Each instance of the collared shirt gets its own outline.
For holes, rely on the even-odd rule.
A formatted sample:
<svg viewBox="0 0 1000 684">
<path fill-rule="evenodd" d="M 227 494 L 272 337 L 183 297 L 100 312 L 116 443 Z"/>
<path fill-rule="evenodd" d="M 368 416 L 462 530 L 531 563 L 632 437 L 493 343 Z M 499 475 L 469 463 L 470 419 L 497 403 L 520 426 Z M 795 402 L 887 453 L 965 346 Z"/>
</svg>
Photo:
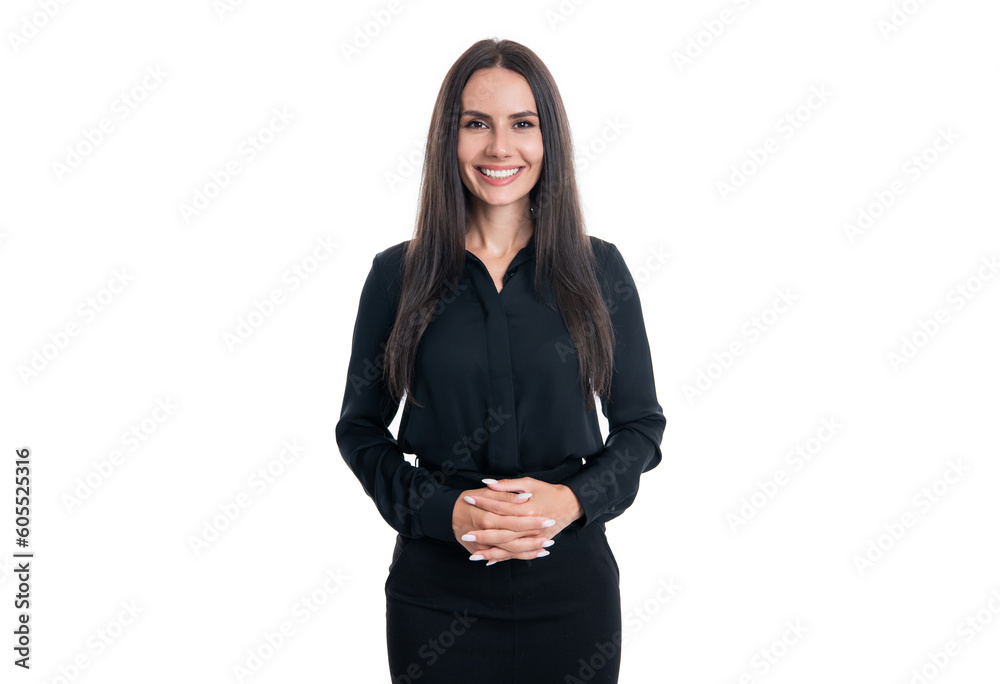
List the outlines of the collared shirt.
<svg viewBox="0 0 1000 684">
<path fill-rule="evenodd" d="M 380 375 L 386 342 L 398 308 L 404 241 L 376 254 L 362 291 L 354 331 L 345 392 L 336 435 L 341 454 L 389 525 L 402 535 L 456 541 L 451 523 L 455 503 L 464 490 L 483 488 L 482 477 L 501 479 L 528 476 L 569 487 L 578 497 L 585 514 L 573 524 L 578 527 L 602 523 L 620 515 L 635 500 L 641 475 L 661 462 L 660 444 L 666 421 L 656 397 L 651 356 L 636 285 L 616 245 L 591 236 L 603 296 L 608 305 L 616 340 L 611 397 L 600 405 L 610 427 L 607 441 L 601 435 L 596 408 L 586 411 L 579 385 L 577 351 L 551 293 L 541 301 L 534 296 L 535 235 L 508 265 L 500 292 L 483 261 L 467 249 L 463 277 L 455 289 L 442 297 L 418 347 L 411 392 L 424 407 L 403 408 L 397 440 L 388 429 L 401 403 L 390 399 Z M 403 454 L 417 455 L 413 466 Z"/>
</svg>

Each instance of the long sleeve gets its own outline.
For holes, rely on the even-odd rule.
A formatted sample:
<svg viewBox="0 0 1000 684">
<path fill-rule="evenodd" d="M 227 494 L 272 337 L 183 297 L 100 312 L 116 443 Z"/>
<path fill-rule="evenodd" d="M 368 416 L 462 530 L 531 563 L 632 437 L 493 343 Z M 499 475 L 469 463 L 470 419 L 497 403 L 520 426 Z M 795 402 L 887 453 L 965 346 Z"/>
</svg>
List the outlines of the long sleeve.
<svg viewBox="0 0 1000 684">
<path fill-rule="evenodd" d="M 377 254 L 362 290 L 353 336 L 352 348 L 341 415 L 336 427 L 336 437 L 341 454 L 387 523 L 400 534 L 409 537 L 425 536 L 446 541 L 456 541 L 452 527 L 453 508 L 462 491 L 436 482 L 427 469 L 409 464 L 388 428 L 398 410 L 399 402 L 390 398 L 381 375 L 385 346 L 395 315 L 395 307 L 391 306 L 379 269 Z"/>
<path fill-rule="evenodd" d="M 666 421 L 656 397 L 651 356 L 636 284 L 621 254 L 612 243 L 606 243 L 606 277 L 610 284 L 608 300 L 611 321 L 616 334 L 615 365 L 609 402 L 602 402 L 602 411 L 608 420 L 609 434 L 603 449 L 596 457 L 588 458 L 582 470 L 562 482 L 576 494 L 584 510 L 580 523 L 583 527 L 615 518 L 633 503 L 638 492 L 641 474 L 654 468 L 662 459 L 660 445 Z"/>
</svg>

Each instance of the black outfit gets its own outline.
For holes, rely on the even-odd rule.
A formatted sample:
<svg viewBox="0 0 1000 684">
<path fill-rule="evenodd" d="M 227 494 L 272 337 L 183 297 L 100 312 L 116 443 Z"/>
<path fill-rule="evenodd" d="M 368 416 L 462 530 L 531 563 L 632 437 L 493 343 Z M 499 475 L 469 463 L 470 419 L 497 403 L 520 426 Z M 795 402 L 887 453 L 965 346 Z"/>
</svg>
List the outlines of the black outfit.
<svg viewBox="0 0 1000 684">
<path fill-rule="evenodd" d="M 597 261 L 599 280 L 617 337 L 611 401 L 601 404 L 611 431 L 604 442 L 595 409 L 586 412 L 580 389 L 575 348 L 551 292 L 541 301 L 534 296 L 535 236 L 510 262 L 499 293 L 484 263 L 467 250 L 464 276 L 456 289 L 441 300 L 418 348 L 412 392 L 425 408 L 404 409 L 397 441 L 387 429 L 400 405 L 390 399 L 380 378 L 384 345 L 397 311 L 404 241 L 377 254 L 361 293 L 343 406 L 335 432 L 342 455 L 383 517 L 398 533 L 386 584 L 389 659 L 393 682 L 456 682 L 472 676 L 477 682 L 561 682 L 565 681 L 617 682 L 621 627 L 618 566 L 605 537 L 605 525 L 634 502 L 641 475 L 661 462 L 660 444 L 666 421 L 656 398 L 651 357 L 636 285 L 619 251 L 613 244 L 590 236 Z M 463 490 L 485 487 L 480 479 L 526 477 L 567 485 L 578 497 L 585 515 L 558 533 L 547 557 L 528 561 L 512 559 L 486 567 L 485 561 L 468 561 L 469 553 L 455 538 L 451 525 L 454 505 Z M 416 467 L 404 460 L 403 453 L 417 454 Z"/>
</svg>

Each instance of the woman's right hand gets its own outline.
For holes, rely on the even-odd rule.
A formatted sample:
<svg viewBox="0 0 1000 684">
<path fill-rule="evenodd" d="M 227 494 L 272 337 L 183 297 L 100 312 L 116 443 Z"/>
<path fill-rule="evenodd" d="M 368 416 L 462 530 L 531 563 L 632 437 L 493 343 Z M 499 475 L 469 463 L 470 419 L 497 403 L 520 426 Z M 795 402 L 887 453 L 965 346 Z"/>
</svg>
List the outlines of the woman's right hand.
<svg viewBox="0 0 1000 684">
<path fill-rule="evenodd" d="M 457 541 L 473 555 L 479 554 L 485 562 L 508 560 L 512 558 L 527 560 L 536 558 L 546 545 L 551 545 L 552 540 L 543 532 L 555 522 L 548 523 L 544 516 L 522 516 L 500 515 L 486 511 L 465 501 L 465 496 L 494 498 L 513 503 L 524 503 L 516 498 L 517 492 L 499 492 L 486 488 L 463 491 L 453 510 L 453 529 Z M 475 541 L 466 540 L 462 537 L 474 531 Z"/>
</svg>

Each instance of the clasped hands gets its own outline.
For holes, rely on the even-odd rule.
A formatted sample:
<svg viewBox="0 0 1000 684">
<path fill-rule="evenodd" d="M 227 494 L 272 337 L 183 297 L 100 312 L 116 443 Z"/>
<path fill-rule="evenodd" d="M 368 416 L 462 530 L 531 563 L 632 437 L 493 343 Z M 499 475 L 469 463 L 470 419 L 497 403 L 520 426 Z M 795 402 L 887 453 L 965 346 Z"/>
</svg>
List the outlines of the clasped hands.
<svg viewBox="0 0 1000 684">
<path fill-rule="evenodd" d="M 542 557 L 549 553 L 545 548 L 555 543 L 551 538 L 585 513 L 578 499 L 569 486 L 554 484 L 528 477 L 501 480 L 483 479 L 487 487 L 463 491 L 453 509 L 453 528 L 457 541 L 472 553 L 469 560 L 488 560 L 487 565 L 515 558 L 527 560 Z"/>
</svg>

